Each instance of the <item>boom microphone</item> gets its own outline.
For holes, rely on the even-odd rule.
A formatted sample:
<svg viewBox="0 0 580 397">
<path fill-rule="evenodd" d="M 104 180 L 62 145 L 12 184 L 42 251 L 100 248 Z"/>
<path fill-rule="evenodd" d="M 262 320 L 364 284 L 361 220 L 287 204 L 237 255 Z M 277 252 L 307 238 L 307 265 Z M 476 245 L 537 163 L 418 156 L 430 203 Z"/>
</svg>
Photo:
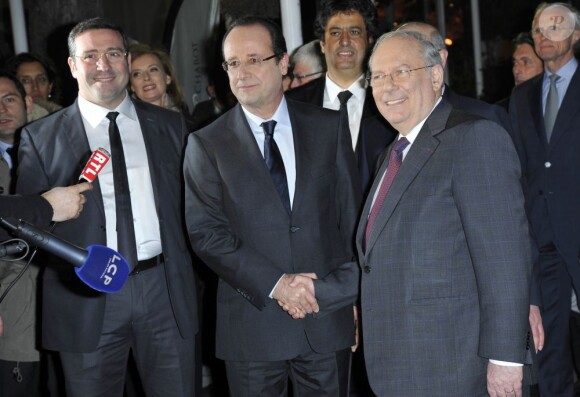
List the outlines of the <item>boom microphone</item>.
<svg viewBox="0 0 580 397">
<path fill-rule="evenodd" d="M 90 287 L 101 292 L 117 292 L 124 286 L 130 272 L 130 268 L 125 259 L 117 252 L 105 246 L 97 245 L 91 245 L 85 250 L 21 220 L 19 221 L 13 218 L 0 218 L 0 224 L 9 231 L 30 244 L 38 247 L 74 265 L 77 276 Z"/>
<path fill-rule="evenodd" d="M 91 183 L 95 180 L 97 176 L 110 159 L 110 153 L 106 150 L 102 148 L 99 148 L 92 153 L 79 178 L 79 182 L 85 181 Z"/>
</svg>

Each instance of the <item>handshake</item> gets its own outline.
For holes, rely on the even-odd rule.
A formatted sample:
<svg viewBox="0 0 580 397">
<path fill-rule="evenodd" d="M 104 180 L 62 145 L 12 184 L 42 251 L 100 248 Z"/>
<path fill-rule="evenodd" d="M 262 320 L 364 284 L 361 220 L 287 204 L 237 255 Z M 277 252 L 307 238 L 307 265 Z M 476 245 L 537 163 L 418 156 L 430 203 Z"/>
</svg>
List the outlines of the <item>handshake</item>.
<svg viewBox="0 0 580 397">
<path fill-rule="evenodd" d="M 302 319 L 308 314 L 319 312 L 319 307 L 316 299 L 313 280 L 318 278 L 315 273 L 301 273 L 297 274 L 285 274 L 280 280 L 272 293 L 272 297 L 277 300 L 282 309 L 295 319 Z"/>
</svg>

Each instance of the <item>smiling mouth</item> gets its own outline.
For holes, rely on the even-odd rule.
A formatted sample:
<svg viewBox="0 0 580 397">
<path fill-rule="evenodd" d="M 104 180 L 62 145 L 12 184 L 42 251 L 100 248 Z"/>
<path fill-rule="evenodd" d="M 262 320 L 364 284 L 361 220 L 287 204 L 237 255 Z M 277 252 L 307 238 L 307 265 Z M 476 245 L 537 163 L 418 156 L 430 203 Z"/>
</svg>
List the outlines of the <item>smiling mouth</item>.
<svg viewBox="0 0 580 397">
<path fill-rule="evenodd" d="M 156 85 L 154 84 L 149 84 L 151 85 L 147 85 L 143 87 L 143 91 L 148 91 L 152 90 L 156 88 Z"/>
<path fill-rule="evenodd" d="M 402 103 L 406 101 L 408 99 L 406 98 L 401 98 L 397 99 L 388 101 L 384 101 L 384 104 L 388 106 L 394 106 Z"/>
</svg>

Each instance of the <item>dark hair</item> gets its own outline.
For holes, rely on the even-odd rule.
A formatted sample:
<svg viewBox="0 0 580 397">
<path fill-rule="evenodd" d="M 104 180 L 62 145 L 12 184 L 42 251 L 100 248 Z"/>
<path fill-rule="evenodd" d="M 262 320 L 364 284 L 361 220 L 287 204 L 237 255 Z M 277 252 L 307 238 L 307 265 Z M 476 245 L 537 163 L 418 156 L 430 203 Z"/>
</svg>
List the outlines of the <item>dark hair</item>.
<svg viewBox="0 0 580 397">
<path fill-rule="evenodd" d="M 164 50 L 150 47 L 149 45 L 138 43 L 140 44 L 134 44 L 130 46 L 129 51 L 131 55 L 131 60 L 132 62 L 144 55 L 148 54 L 156 57 L 160 62 L 164 70 L 165 74 L 171 78 L 171 82 L 167 86 L 166 91 L 173 101 L 175 106 L 180 109 L 185 105 L 183 98 L 183 93 L 172 64 L 170 57 Z M 131 84 L 129 83 L 128 89 L 132 94 Z"/>
<path fill-rule="evenodd" d="M 329 19 L 339 13 L 358 12 L 362 17 L 366 26 L 367 38 L 377 38 L 378 32 L 377 17 L 376 8 L 372 0 L 322 0 L 318 11 L 314 25 L 314 33 L 319 40 L 324 40 L 325 29 Z"/>
<path fill-rule="evenodd" d="M 250 17 L 245 17 L 234 20 L 224 35 L 222 42 L 222 56 L 225 41 L 227 37 L 235 27 L 246 26 L 259 25 L 265 28 L 269 33 L 272 44 L 273 51 L 278 62 L 287 51 L 286 42 L 282 32 L 279 26 L 271 20 L 263 17 L 249 16 Z"/>
<path fill-rule="evenodd" d="M 14 74 L 9 71 L 4 69 L 0 69 L 0 78 L 6 78 L 12 81 L 16 87 L 23 101 L 24 102 L 25 102 L 26 92 L 24 87 Z"/>
<path fill-rule="evenodd" d="M 528 32 L 521 32 L 514 38 L 512 42 L 514 51 L 518 45 L 527 44 L 531 46 L 535 53 L 534 43 L 531 34 Z"/>
<path fill-rule="evenodd" d="M 103 29 L 115 31 L 121 35 L 123 42 L 124 50 L 128 50 L 128 39 L 122 29 L 117 25 L 100 17 L 96 17 L 91 19 L 85 20 L 79 23 L 73 27 L 68 36 L 68 42 L 69 56 L 74 58 L 76 50 L 76 45 L 75 41 L 77 36 L 87 31 Z"/>
<path fill-rule="evenodd" d="M 29 63 L 39 63 L 45 70 L 49 83 L 52 84 L 52 88 L 49 93 L 52 97 L 49 99 L 56 102 L 60 99 L 59 81 L 58 77 L 49 61 L 39 56 L 27 52 L 23 52 L 11 57 L 6 63 L 5 68 L 16 76 L 18 73 L 18 69 L 22 64 Z"/>
</svg>

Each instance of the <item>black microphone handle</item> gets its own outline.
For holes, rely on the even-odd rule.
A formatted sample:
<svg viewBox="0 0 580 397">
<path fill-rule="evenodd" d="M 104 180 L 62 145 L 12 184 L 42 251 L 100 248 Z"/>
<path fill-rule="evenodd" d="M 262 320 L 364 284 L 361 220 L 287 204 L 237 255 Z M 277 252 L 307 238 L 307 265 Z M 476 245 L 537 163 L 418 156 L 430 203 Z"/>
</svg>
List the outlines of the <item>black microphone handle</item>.
<svg viewBox="0 0 580 397">
<path fill-rule="evenodd" d="M 87 251 L 70 243 L 65 241 L 50 233 L 37 228 L 23 221 L 18 222 L 16 226 L 8 220 L 11 218 L 0 218 L 0 224 L 30 244 L 36 246 L 65 260 L 77 267 L 81 267 L 87 256 Z"/>
</svg>

